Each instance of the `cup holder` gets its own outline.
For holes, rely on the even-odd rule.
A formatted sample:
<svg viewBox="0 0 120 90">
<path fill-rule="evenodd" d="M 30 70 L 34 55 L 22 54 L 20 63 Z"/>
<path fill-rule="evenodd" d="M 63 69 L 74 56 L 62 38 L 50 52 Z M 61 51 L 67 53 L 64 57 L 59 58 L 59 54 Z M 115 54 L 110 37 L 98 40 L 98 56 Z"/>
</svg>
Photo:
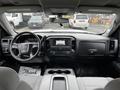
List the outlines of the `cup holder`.
<svg viewBox="0 0 120 90">
<path fill-rule="evenodd" d="M 66 71 L 63 71 L 63 73 L 68 74 L 72 73 L 68 70 L 64 70 Z"/>
<path fill-rule="evenodd" d="M 56 73 L 58 74 L 62 74 L 64 72 L 60 70 L 57 70 Z"/>
<path fill-rule="evenodd" d="M 71 71 L 67 70 L 49 70 L 48 73 L 51 74 L 71 74 Z"/>
</svg>

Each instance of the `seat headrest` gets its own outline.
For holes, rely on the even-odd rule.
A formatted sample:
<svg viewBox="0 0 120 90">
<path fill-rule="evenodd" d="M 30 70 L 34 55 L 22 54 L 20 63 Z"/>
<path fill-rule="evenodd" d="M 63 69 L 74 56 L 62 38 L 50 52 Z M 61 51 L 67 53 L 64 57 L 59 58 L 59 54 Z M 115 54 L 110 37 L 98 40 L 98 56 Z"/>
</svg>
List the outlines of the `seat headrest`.
<svg viewBox="0 0 120 90">
<path fill-rule="evenodd" d="M 120 78 L 113 80 L 106 85 L 104 89 L 105 90 L 120 90 Z"/>
<path fill-rule="evenodd" d="M 6 67 L 0 67 L 0 90 L 1 90 L 1 88 L 4 90 L 4 89 L 7 90 L 16 90 L 17 87 L 19 83 L 19 77 L 17 73 L 17 72 L 10 68 Z"/>
</svg>

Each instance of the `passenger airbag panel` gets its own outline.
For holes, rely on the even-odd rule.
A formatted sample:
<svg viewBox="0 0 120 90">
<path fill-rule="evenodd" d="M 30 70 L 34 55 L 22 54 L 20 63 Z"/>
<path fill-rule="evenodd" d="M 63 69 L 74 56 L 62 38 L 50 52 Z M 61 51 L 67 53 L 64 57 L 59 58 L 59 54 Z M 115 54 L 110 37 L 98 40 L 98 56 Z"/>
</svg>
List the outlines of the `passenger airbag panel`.
<svg viewBox="0 0 120 90">
<path fill-rule="evenodd" d="M 102 56 L 106 55 L 107 48 L 106 47 L 106 43 L 104 42 L 87 42 L 83 41 L 82 43 L 82 40 L 79 44 L 79 55 L 82 56 Z"/>
</svg>

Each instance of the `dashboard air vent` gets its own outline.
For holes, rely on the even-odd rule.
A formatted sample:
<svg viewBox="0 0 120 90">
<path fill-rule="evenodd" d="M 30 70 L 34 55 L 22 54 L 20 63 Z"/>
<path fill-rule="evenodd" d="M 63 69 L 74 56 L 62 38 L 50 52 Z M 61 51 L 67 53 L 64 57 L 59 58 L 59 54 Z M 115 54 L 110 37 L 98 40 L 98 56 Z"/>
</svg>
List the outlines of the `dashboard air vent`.
<svg viewBox="0 0 120 90">
<path fill-rule="evenodd" d="M 112 40 L 110 40 L 110 44 L 109 49 L 110 53 L 115 53 L 117 51 L 118 45 L 118 41 L 114 39 Z"/>
</svg>

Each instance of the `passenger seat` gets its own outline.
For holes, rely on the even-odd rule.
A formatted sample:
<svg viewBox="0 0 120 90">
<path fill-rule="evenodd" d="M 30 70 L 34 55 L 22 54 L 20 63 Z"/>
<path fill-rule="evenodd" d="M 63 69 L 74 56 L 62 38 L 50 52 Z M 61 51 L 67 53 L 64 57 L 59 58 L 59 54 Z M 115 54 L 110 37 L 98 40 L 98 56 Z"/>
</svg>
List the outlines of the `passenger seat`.
<svg viewBox="0 0 120 90">
<path fill-rule="evenodd" d="M 105 87 L 109 82 L 113 80 L 112 78 L 96 77 L 78 77 L 77 79 L 79 87 L 79 90 L 104 90 Z M 116 90 L 114 89 L 109 89 L 112 90 Z M 109 90 L 108 88 L 107 90 Z M 120 90 L 120 89 L 119 88 L 119 90 Z"/>
<path fill-rule="evenodd" d="M 120 90 L 120 78 L 113 80 L 106 85 L 104 89 L 105 90 Z"/>
</svg>

